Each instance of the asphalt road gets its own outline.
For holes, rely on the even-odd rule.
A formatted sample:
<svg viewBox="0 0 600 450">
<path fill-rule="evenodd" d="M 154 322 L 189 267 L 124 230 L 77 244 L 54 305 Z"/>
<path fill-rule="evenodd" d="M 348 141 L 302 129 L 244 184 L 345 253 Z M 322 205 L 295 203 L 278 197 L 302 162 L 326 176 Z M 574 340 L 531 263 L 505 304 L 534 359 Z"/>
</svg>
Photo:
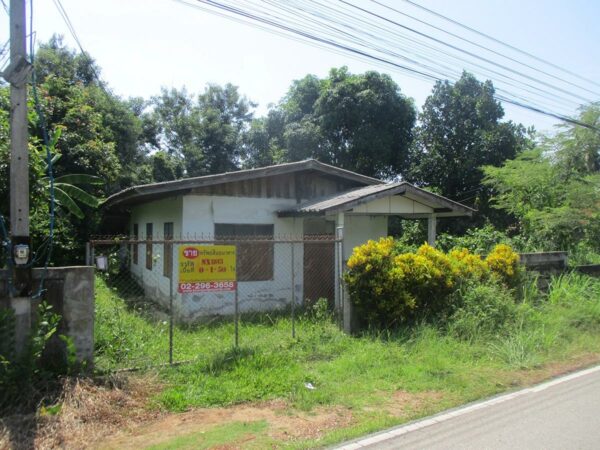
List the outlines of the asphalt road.
<svg viewBox="0 0 600 450">
<path fill-rule="evenodd" d="M 530 388 L 451 411 L 430 418 L 346 444 L 341 447 L 347 450 L 358 449 L 517 449 L 542 449 L 546 450 L 561 449 L 600 449 L 600 366 Z"/>
</svg>

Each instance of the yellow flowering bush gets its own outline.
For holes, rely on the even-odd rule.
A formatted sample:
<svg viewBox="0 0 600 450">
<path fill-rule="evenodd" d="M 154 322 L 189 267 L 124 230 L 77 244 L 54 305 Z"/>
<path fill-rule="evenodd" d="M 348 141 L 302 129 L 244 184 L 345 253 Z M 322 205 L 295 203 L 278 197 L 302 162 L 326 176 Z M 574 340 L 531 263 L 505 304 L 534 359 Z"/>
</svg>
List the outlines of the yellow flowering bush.
<svg viewBox="0 0 600 450">
<path fill-rule="evenodd" d="M 390 325 L 422 318 L 431 318 L 450 313 L 454 308 L 452 295 L 463 282 L 468 281 L 484 282 L 493 278 L 511 286 L 519 271 L 519 256 L 508 245 L 497 245 L 485 260 L 463 248 L 455 249 L 446 254 L 425 243 L 416 252 L 398 254 L 392 238 L 383 238 L 378 241 L 370 241 L 363 245 L 355 248 L 348 262 L 348 270 L 345 277 L 351 299 L 358 311 L 358 316 L 369 324 L 376 325 Z"/>
<path fill-rule="evenodd" d="M 486 257 L 485 262 L 492 274 L 497 277 L 500 281 L 509 286 L 514 286 L 518 281 L 520 273 L 519 267 L 520 258 L 518 254 L 509 246 L 505 244 L 498 244 L 493 249 Z"/>
</svg>

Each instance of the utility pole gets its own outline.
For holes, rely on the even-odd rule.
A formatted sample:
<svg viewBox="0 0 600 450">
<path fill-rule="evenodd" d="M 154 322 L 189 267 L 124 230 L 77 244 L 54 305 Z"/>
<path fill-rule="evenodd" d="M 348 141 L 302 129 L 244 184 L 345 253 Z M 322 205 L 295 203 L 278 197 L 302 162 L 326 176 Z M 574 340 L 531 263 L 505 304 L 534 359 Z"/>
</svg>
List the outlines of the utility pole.
<svg viewBox="0 0 600 450">
<path fill-rule="evenodd" d="M 10 84 L 11 113 L 10 118 L 11 148 L 10 173 L 10 221 L 12 252 L 9 256 L 14 264 L 12 279 L 11 303 L 15 311 L 17 331 L 16 338 L 18 351 L 21 349 L 30 328 L 31 269 L 28 264 L 30 259 L 29 211 L 29 168 L 27 102 L 27 81 L 32 67 L 27 59 L 26 36 L 26 0 L 10 0 L 10 63 L 2 75 Z"/>
</svg>

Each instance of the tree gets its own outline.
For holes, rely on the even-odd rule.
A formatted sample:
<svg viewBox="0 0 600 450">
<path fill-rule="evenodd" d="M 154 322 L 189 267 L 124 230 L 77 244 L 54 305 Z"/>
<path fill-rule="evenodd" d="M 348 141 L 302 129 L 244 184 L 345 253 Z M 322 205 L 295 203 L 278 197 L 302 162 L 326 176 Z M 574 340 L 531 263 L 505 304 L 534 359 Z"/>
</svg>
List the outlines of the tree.
<svg viewBox="0 0 600 450">
<path fill-rule="evenodd" d="M 596 165 L 600 149 L 598 132 L 576 125 L 564 125 L 561 132 L 552 137 L 546 137 L 534 150 L 526 151 L 514 160 L 507 161 L 500 167 L 486 166 L 484 183 L 495 192 L 493 200 L 495 207 L 514 215 L 524 235 L 541 248 L 549 250 L 578 250 L 584 247 L 600 253 L 600 167 Z M 598 124 L 599 111 L 596 103 L 581 109 L 579 120 L 591 124 Z"/>
<path fill-rule="evenodd" d="M 248 129 L 252 117 L 251 108 L 255 105 L 239 94 L 237 87 L 228 84 L 223 87 L 216 85 L 210 85 L 195 100 L 185 89 L 163 89 L 160 96 L 153 98 L 154 109 L 145 122 L 145 130 L 154 129 L 157 137 L 153 141 L 158 149 L 162 149 L 172 156 L 179 158 L 184 163 L 186 176 L 198 176 L 239 169 L 244 144 L 243 135 Z"/>
<path fill-rule="evenodd" d="M 312 74 L 294 82 L 280 103 L 269 111 L 268 117 L 253 122 L 245 147 L 246 166 L 255 166 L 266 161 L 273 162 L 294 161 L 311 158 L 371 176 L 390 178 L 397 176 L 405 167 L 416 115 L 412 101 L 401 94 L 400 89 L 389 76 L 373 72 L 353 75 L 344 67 L 331 70 L 328 77 L 322 80 Z"/>
<path fill-rule="evenodd" d="M 508 122 L 501 122 L 504 112 L 499 102 L 494 99 L 494 87 L 490 81 L 481 83 L 471 74 L 464 72 L 459 80 L 453 84 L 447 81 L 436 83 L 431 94 L 426 100 L 420 115 L 415 142 L 411 152 L 409 169 L 406 173 L 406 179 L 419 185 L 434 188 L 443 195 L 456 200 L 479 199 L 479 207 L 485 207 L 486 192 L 482 192 L 481 185 L 483 174 L 480 167 L 484 165 L 498 166 L 508 159 L 512 159 L 530 144 L 523 126 Z"/>
<path fill-rule="evenodd" d="M 371 176 L 389 179 L 395 177 L 405 168 L 416 114 L 412 101 L 402 95 L 398 86 L 389 76 L 373 72 L 367 72 L 361 75 L 351 75 L 345 67 L 331 70 L 318 99 L 315 104 L 315 116 L 323 139 L 316 156 L 324 162 Z"/>
<path fill-rule="evenodd" d="M 49 129 L 53 130 L 61 127 L 63 131 L 61 138 L 57 145 L 62 155 L 60 163 L 56 169 L 58 174 L 65 173 L 84 173 L 92 175 L 101 173 L 106 182 L 104 195 L 140 182 L 138 175 L 145 160 L 145 150 L 142 144 L 142 124 L 140 118 L 134 114 L 129 102 L 123 100 L 111 93 L 98 77 L 100 69 L 89 56 L 76 53 L 64 46 L 61 37 L 54 36 L 48 43 L 42 44 L 36 52 L 35 71 L 41 105 Z M 33 135 L 42 140 L 40 128 L 32 128 Z"/>
<path fill-rule="evenodd" d="M 152 179 L 156 182 L 161 182 L 174 180 L 183 178 L 184 172 L 184 166 L 182 161 L 178 158 L 163 151 L 158 151 L 152 155 L 151 159 L 152 163 Z"/>
<path fill-rule="evenodd" d="M 555 153 L 560 165 L 568 172 L 572 172 L 582 174 L 589 174 L 600 171 L 600 132 L 595 130 L 577 125 L 568 124 L 558 127 L 561 131 L 552 138 L 545 140 L 544 144 L 548 150 Z M 600 103 L 596 102 L 581 108 L 578 119 L 582 122 L 600 129 Z"/>
<path fill-rule="evenodd" d="M 520 232 L 541 250 L 574 250 L 581 244 L 600 252 L 600 190 L 600 173 L 578 176 L 572 172 L 566 176 L 564 170 L 546 153 L 540 148 L 524 153 L 514 160 L 507 161 L 501 167 L 485 166 L 485 183 L 495 191 L 493 202 L 496 207 L 515 216 Z"/>
</svg>

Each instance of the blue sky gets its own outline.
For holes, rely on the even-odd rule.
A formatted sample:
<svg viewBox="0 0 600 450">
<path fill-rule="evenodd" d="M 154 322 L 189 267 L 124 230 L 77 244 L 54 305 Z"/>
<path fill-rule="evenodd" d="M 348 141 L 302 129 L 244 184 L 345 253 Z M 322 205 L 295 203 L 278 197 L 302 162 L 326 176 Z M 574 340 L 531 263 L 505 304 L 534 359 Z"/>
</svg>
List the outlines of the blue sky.
<svg viewBox="0 0 600 450">
<path fill-rule="evenodd" d="M 331 67 L 345 65 L 354 73 L 372 69 L 390 73 L 405 95 L 414 98 L 417 106 L 421 106 L 433 84 L 401 74 L 391 72 L 376 66 L 189 8 L 170 0 L 62 0 L 84 47 L 97 61 L 102 68 L 102 76 L 116 93 L 122 96 L 150 96 L 158 93 L 161 86 L 187 87 L 190 92 L 200 92 L 207 83 L 234 83 L 249 98 L 258 103 L 257 114 L 265 113 L 268 103 L 277 102 L 284 94 L 292 81 L 310 73 L 324 77 Z M 593 80 L 600 80 L 600 28 L 596 25 L 600 15 L 600 2 L 589 0 L 459 0 L 453 1 L 431 0 L 415 0 L 423 5 Z M 64 34 L 67 44 L 74 46 L 74 42 L 51 0 L 34 0 L 34 25 L 38 40 L 45 41 L 54 33 Z M 507 118 L 544 130 L 550 129 L 557 121 L 506 104 Z M 383 0 L 388 4 L 424 18 L 431 19 L 400 0 Z M 5 14 L 0 34 L 3 43 L 7 36 L 8 22 Z M 368 0 L 363 0 L 365 7 L 373 6 Z M 437 25 L 448 27 L 447 23 L 437 21 Z"/>
</svg>

